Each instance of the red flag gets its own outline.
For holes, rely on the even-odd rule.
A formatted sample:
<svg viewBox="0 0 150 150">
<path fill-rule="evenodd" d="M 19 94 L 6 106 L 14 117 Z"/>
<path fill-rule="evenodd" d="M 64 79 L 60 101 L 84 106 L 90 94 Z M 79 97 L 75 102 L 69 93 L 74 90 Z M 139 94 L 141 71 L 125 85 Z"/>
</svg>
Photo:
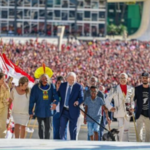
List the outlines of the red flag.
<svg viewBox="0 0 150 150">
<path fill-rule="evenodd" d="M 8 69 L 8 75 L 12 77 L 13 77 L 13 82 L 16 84 L 18 84 L 18 82 L 20 78 L 20 77 L 25 76 L 29 79 L 29 86 L 32 87 L 34 82 L 34 79 L 20 68 L 9 60 L 4 53 L 2 56 L 5 63 Z"/>
</svg>

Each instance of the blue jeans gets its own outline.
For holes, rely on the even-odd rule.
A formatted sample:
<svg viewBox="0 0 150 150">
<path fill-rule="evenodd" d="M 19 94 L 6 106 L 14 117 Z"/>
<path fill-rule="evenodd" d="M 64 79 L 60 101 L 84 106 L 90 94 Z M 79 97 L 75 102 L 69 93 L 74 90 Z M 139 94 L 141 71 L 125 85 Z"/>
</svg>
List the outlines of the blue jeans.
<svg viewBox="0 0 150 150">
<path fill-rule="evenodd" d="M 98 123 L 101 123 L 101 116 L 100 119 L 96 120 Z M 87 137 L 89 141 L 90 139 L 90 135 L 88 133 Z M 99 134 L 99 138 L 100 136 L 100 126 L 96 123 L 99 127 L 99 133 L 98 131 Z"/>
<path fill-rule="evenodd" d="M 94 132 L 97 132 L 98 134 L 100 127 L 97 123 L 93 122 L 87 122 L 88 132 L 89 137 L 90 136 L 94 135 Z M 100 120 L 98 120 L 96 121 L 100 123 Z"/>
</svg>

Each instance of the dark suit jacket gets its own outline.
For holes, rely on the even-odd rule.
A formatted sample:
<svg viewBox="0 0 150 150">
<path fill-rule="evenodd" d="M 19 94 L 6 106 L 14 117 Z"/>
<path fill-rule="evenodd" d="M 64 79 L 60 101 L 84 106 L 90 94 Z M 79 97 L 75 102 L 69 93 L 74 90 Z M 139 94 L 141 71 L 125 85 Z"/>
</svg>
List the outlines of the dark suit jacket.
<svg viewBox="0 0 150 150">
<path fill-rule="evenodd" d="M 71 118 L 78 118 L 80 113 L 80 111 L 77 105 L 75 108 L 74 103 L 76 101 L 78 101 L 80 106 L 81 103 L 83 103 L 83 90 L 81 85 L 77 83 L 76 82 L 73 86 L 70 97 L 69 102 L 69 113 Z M 60 86 L 59 91 L 58 89 L 58 94 L 61 100 L 60 101 L 60 115 L 61 115 L 63 110 L 65 99 L 66 94 L 67 82 L 63 83 Z"/>
<path fill-rule="evenodd" d="M 143 103 L 143 94 L 142 96 L 143 91 L 142 88 L 143 90 L 143 85 L 141 85 L 136 87 L 135 88 L 135 95 L 134 100 L 137 100 L 136 107 L 136 118 L 137 120 L 140 116 L 142 111 Z M 149 87 L 149 119 L 150 117 L 150 85 Z"/>
</svg>

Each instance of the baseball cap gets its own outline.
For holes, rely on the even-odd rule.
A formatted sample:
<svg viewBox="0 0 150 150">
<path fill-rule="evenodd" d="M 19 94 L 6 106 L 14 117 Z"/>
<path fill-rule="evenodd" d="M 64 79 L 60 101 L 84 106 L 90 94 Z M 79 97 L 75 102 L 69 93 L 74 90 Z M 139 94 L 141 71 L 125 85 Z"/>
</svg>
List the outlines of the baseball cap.
<svg viewBox="0 0 150 150">
<path fill-rule="evenodd" d="M 144 77 L 149 77 L 149 73 L 147 72 L 143 72 L 142 75 Z"/>
</svg>

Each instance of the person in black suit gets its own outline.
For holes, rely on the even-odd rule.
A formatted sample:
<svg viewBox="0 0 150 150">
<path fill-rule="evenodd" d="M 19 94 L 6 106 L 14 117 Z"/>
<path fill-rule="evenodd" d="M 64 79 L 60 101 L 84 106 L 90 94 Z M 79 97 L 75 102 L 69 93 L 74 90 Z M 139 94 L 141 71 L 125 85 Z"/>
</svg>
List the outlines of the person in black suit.
<svg viewBox="0 0 150 150">
<path fill-rule="evenodd" d="M 139 86 L 135 87 L 135 95 L 134 99 L 136 102 L 136 111 L 137 127 L 137 131 L 140 143 L 141 142 L 143 141 L 143 134 L 141 134 L 143 130 L 143 123 L 145 126 L 145 132 L 146 130 L 145 134 L 146 138 L 145 136 L 145 142 L 150 142 L 150 127 L 149 129 L 150 121 L 150 91 L 149 78 L 149 74 L 147 72 L 143 72 L 141 77 L 142 81 L 143 84 Z"/>
</svg>

